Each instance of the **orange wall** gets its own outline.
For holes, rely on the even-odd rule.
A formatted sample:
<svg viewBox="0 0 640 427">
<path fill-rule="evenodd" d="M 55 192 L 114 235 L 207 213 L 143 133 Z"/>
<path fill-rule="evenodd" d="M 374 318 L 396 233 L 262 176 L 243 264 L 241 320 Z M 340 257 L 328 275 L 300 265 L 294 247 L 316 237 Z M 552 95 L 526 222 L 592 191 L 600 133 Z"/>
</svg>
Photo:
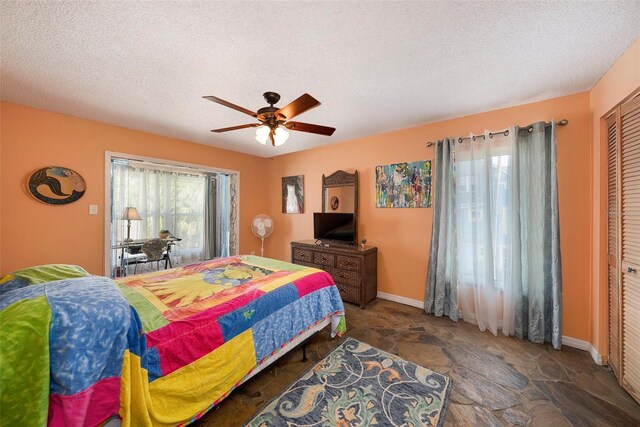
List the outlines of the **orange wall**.
<svg viewBox="0 0 640 427">
<path fill-rule="evenodd" d="M 313 223 L 312 214 L 321 210 L 321 176 L 342 169 L 352 172 L 358 169 L 360 176 L 360 195 L 359 236 L 367 239 L 369 244 L 378 246 L 378 291 L 423 301 L 432 224 L 432 209 L 375 209 L 375 165 L 430 159 L 434 158 L 434 148 L 427 148 L 425 143 L 443 137 L 501 129 L 513 124 L 525 125 L 535 121 L 567 118 L 570 126 L 558 129 L 558 167 L 561 239 L 563 263 L 563 314 L 564 334 L 575 338 L 590 341 L 591 335 L 589 248 L 590 240 L 590 196 L 591 166 L 589 93 L 578 94 L 371 136 L 342 143 L 276 157 L 267 162 L 267 211 L 275 221 L 274 232 L 266 244 L 266 256 L 290 260 L 290 241 L 312 238 Z M 282 214 L 280 197 L 282 176 L 305 174 L 305 214 Z"/>
<path fill-rule="evenodd" d="M 638 39 L 598 82 L 590 92 L 591 122 L 593 172 L 592 239 L 592 275 L 593 279 L 591 309 L 593 314 L 592 319 L 592 332 L 594 347 L 604 356 L 605 360 L 608 355 L 608 318 L 607 259 L 606 255 L 607 241 L 607 147 L 606 140 L 603 136 L 607 128 L 603 124 L 603 116 L 640 86 L 640 39 Z"/>
<path fill-rule="evenodd" d="M 105 151 L 111 151 L 191 163 L 240 171 L 240 252 L 259 251 L 259 242 L 245 225 L 249 224 L 252 217 L 263 211 L 265 204 L 265 159 L 184 141 L 151 134 L 5 102 L 1 102 L 0 130 L 1 134 L 0 205 L 1 218 L 0 229 L 0 252 L 2 256 L 1 272 L 8 272 L 31 265 L 50 263 L 69 263 L 81 265 L 93 274 L 103 274 L 105 175 L 104 167 Z M 27 193 L 25 182 L 32 171 L 48 165 L 64 165 L 81 173 L 87 184 L 86 194 L 77 202 L 61 206 L 50 206 L 37 201 Z M 99 215 L 88 215 L 88 204 L 98 204 Z"/>
</svg>

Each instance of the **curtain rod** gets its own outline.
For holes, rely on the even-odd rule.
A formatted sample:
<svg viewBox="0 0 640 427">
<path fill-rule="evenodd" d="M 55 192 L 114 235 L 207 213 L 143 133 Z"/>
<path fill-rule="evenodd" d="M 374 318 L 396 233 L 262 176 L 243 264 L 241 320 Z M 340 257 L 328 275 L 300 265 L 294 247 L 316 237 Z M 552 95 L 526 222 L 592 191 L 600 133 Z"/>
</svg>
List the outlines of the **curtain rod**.
<svg viewBox="0 0 640 427">
<path fill-rule="evenodd" d="M 483 139 L 486 135 L 482 134 L 471 137 L 458 138 L 458 144 L 466 140 L 478 138 L 482 137 Z M 498 132 L 492 132 L 488 134 L 491 139 L 494 135 L 502 135 L 506 136 L 510 133 L 508 129 L 507 130 Z M 565 126 L 569 123 L 567 119 L 562 119 L 555 123 L 559 126 Z M 430 147 L 440 142 L 432 142 L 427 142 L 427 147 Z M 533 129 L 533 126 L 531 125 L 527 127 L 530 133 Z M 549 123 L 545 123 L 546 126 L 550 125 L 550 121 Z"/>
</svg>

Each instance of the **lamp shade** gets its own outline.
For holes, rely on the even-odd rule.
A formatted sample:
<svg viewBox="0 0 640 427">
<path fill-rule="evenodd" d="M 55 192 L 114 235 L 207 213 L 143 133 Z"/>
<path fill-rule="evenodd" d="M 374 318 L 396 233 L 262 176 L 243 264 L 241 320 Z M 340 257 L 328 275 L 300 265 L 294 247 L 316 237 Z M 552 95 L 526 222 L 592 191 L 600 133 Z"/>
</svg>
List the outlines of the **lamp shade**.
<svg viewBox="0 0 640 427">
<path fill-rule="evenodd" d="M 126 220 L 142 220 L 136 208 L 134 207 L 126 207 L 124 210 L 123 214 L 121 219 Z"/>
<path fill-rule="evenodd" d="M 265 145 L 266 145 L 267 140 L 271 131 L 269 127 L 265 125 L 260 125 L 256 130 L 256 134 L 255 138 L 260 144 Z"/>
<path fill-rule="evenodd" d="M 274 144 L 275 146 L 279 146 L 285 143 L 289 136 L 289 134 L 285 129 L 284 127 L 280 126 L 275 129 L 274 138 Z"/>
</svg>

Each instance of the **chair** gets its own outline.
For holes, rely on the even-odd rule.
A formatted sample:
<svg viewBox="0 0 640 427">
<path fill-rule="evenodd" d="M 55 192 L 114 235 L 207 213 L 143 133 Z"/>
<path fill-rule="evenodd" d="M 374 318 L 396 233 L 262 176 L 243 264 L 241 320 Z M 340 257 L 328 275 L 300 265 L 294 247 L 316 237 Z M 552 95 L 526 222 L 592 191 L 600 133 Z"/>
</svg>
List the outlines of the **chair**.
<svg viewBox="0 0 640 427">
<path fill-rule="evenodd" d="M 156 238 L 148 241 L 143 244 L 141 248 L 142 251 L 146 257 L 145 263 L 150 262 L 156 262 L 157 266 L 157 270 L 159 270 L 159 262 L 163 260 L 165 261 L 165 269 L 167 268 L 167 264 L 170 264 L 170 260 L 168 254 L 168 242 L 164 239 Z"/>
<path fill-rule="evenodd" d="M 123 252 L 122 256 L 124 257 L 122 264 L 125 269 L 132 264 L 134 264 L 134 275 L 137 271 L 137 267 L 138 263 L 144 263 L 146 257 L 144 253 L 142 253 L 139 246 L 135 247 L 126 248 Z"/>
</svg>

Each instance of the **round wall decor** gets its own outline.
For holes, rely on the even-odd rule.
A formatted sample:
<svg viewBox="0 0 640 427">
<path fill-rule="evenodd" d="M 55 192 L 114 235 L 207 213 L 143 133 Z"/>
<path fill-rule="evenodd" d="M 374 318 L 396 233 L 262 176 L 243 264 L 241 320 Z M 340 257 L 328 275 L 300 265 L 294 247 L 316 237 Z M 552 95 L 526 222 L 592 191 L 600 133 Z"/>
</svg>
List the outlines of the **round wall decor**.
<svg viewBox="0 0 640 427">
<path fill-rule="evenodd" d="M 86 184 L 82 176 L 75 171 L 69 168 L 57 166 L 48 166 L 35 171 L 29 178 L 28 183 L 28 190 L 38 200 L 47 204 L 58 205 L 71 203 L 78 200 L 84 195 L 86 188 Z"/>
<path fill-rule="evenodd" d="M 332 210 L 337 210 L 339 205 L 339 200 L 337 196 L 333 196 L 331 199 L 330 204 Z"/>
</svg>

